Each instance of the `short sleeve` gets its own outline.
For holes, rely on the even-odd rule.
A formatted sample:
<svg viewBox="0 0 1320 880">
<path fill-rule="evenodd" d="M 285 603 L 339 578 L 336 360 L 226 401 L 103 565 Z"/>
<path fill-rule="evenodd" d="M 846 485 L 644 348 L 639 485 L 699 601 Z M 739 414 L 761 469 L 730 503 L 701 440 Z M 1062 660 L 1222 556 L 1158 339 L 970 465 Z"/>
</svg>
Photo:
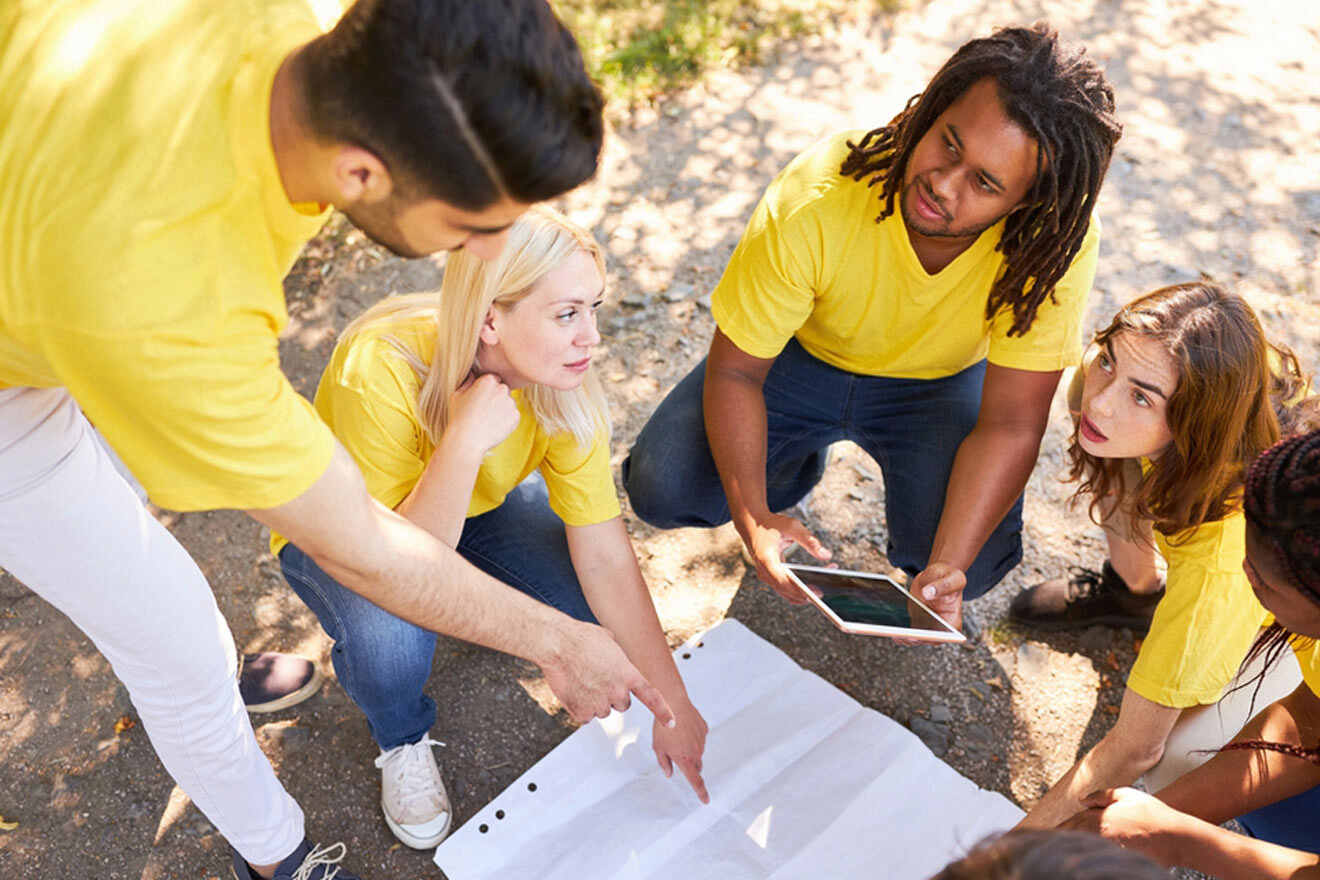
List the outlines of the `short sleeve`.
<svg viewBox="0 0 1320 880">
<path fill-rule="evenodd" d="M 280 369 L 276 336 L 265 322 L 255 317 L 251 327 L 238 327 L 221 338 L 202 340 L 183 334 L 105 334 L 46 327 L 40 334 L 42 351 L 80 406 L 158 505 L 181 511 L 229 508 L 256 509 L 279 506 L 304 493 L 325 471 L 333 454 L 334 438 L 307 401 L 293 389 Z"/>
<path fill-rule="evenodd" d="M 417 379 L 411 367 L 389 341 L 377 336 L 349 342 L 347 349 L 334 358 L 324 374 L 316 396 L 316 408 L 361 469 L 369 495 L 393 510 L 405 499 L 422 476 L 430 451 L 416 412 Z"/>
<path fill-rule="evenodd" d="M 1300 636 L 1295 636 L 1289 641 L 1296 656 L 1304 681 L 1313 694 L 1320 696 L 1320 642 L 1312 638 Z"/>
<path fill-rule="evenodd" d="M 1023 335 L 1009 336 L 1014 317 L 1011 310 L 1002 310 L 992 318 L 988 356 L 989 362 L 1004 367 L 1042 372 L 1052 372 L 1079 363 L 1083 347 L 1082 330 L 1088 298 L 1097 270 L 1101 225 L 1098 216 L 1093 215 L 1081 247 L 1064 275 L 1056 285 L 1052 296 L 1043 302 L 1030 329 Z"/>
<path fill-rule="evenodd" d="M 824 232 L 809 207 L 788 207 L 787 189 L 793 188 L 792 165 L 765 191 L 712 296 L 712 314 L 719 329 L 741 350 L 755 358 L 775 358 L 813 312 L 818 287 L 817 270 Z"/>
<path fill-rule="evenodd" d="M 550 438 L 545 457 L 539 466 L 546 483 L 550 506 L 567 526 L 585 526 L 607 521 L 622 514 L 610 467 L 610 440 L 608 432 L 602 431 L 595 436 L 590 448 L 584 448 L 572 433 L 558 432 Z"/>
<path fill-rule="evenodd" d="M 1148 700 L 1177 709 L 1216 702 L 1239 669 L 1266 616 L 1253 594 L 1241 566 L 1245 550 L 1242 515 L 1236 514 L 1221 521 L 1201 525 L 1185 542 L 1160 543 L 1168 564 L 1166 594 L 1157 607 L 1150 629 L 1128 678 L 1127 686 Z"/>
</svg>

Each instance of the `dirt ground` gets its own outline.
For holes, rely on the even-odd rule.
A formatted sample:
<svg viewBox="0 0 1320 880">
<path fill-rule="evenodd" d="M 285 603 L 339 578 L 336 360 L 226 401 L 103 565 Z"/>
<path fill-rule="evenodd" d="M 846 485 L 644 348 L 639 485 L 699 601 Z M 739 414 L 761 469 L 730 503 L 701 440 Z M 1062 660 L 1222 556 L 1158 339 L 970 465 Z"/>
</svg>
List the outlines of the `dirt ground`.
<svg viewBox="0 0 1320 880">
<path fill-rule="evenodd" d="M 1100 202 L 1105 238 L 1087 329 L 1103 323 L 1121 302 L 1158 285 L 1209 274 L 1247 295 L 1275 338 L 1294 346 L 1308 370 L 1320 367 L 1320 95 L 1320 7 L 1310 3 L 1261 0 L 935 0 L 894 16 L 843 21 L 754 70 L 712 73 L 701 85 L 624 121 L 611 136 L 599 177 L 561 205 L 606 244 L 611 301 L 602 310 L 602 369 L 614 408 L 616 465 L 659 398 L 702 357 L 712 330 L 707 298 L 763 187 L 792 156 L 828 131 L 886 121 L 958 44 L 995 26 L 1046 17 L 1105 63 L 1126 128 Z M 1030 803 L 1112 724 L 1134 648 L 1133 634 L 1096 629 L 1046 638 L 1005 626 L 1004 610 L 1015 591 L 1077 563 L 1098 566 L 1104 550 L 1100 532 L 1066 503 L 1071 489 L 1060 481 L 1066 416 L 1057 399 L 1052 422 L 1026 496 L 1025 560 L 998 588 L 969 608 L 978 637 L 968 648 L 921 648 L 841 635 L 812 611 L 788 607 L 744 571 L 733 530 L 658 532 L 630 520 L 638 551 L 671 643 L 731 615 L 860 701 L 912 727 L 952 766 L 983 786 Z M 0 877 L 227 878 L 225 842 L 164 774 L 107 664 L 63 616 L 7 577 L 0 584 L 0 814 L 20 825 L 0 835 Z M 532 665 L 442 638 L 428 691 L 442 709 L 434 734 L 460 823 L 572 731 Z M 260 741 L 306 812 L 313 837 L 348 844 L 352 868 L 367 877 L 438 877 L 428 855 L 397 846 L 378 814 L 378 783 L 367 726 L 336 683 L 303 706 L 255 720 Z M 381 295 L 435 287 L 440 262 L 391 259 L 336 221 L 309 248 L 286 282 L 291 321 L 281 355 L 298 390 L 310 396 L 340 327 Z M 257 524 L 234 512 L 162 514 L 207 573 L 241 648 L 301 651 L 318 658 L 331 678 L 327 638 L 278 574 Z M 883 489 L 877 466 L 855 447 L 841 446 L 809 505 L 812 523 L 844 564 L 884 567 Z"/>
</svg>

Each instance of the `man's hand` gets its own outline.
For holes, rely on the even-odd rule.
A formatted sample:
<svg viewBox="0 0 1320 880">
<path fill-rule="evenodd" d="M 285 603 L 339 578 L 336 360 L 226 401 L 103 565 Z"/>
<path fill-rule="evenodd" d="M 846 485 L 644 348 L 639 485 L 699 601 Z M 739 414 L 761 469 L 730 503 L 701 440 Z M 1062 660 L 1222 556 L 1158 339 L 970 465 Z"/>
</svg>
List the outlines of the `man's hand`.
<svg viewBox="0 0 1320 880">
<path fill-rule="evenodd" d="M 910 593 L 917 597 L 929 608 L 945 620 L 956 629 L 961 629 L 961 609 L 963 594 L 966 584 L 966 575 L 964 571 L 948 563 L 935 562 L 930 564 L 913 579 L 908 588 Z"/>
<path fill-rule="evenodd" d="M 1123 787 L 1094 793 L 1082 799 L 1082 803 L 1086 808 L 1061 824 L 1060 828 L 1098 833 L 1124 847 L 1138 850 L 1171 867 L 1176 857 L 1172 850 L 1172 841 L 1179 827 L 1186 822 L 1196 820 L 1170 807 L 1157 798 L 1130 787 Z"/>
<path fill-rule="evenodd" d="M 757 576 L 791 604 L 802 604 L 808 601 L 801 589 L 790 578 L 782 561 L 782 554 L 795 543 L 803 547 L 818 560 L 828 561 L 832 555 L 800 521 L 782 514 L 771 514 L 762 520 L 754 520 L 743 540 L 754 562 Z"/>
<path fill-rule="evenodd" d="M 446 436 L 465 443 L 480 458 L 509 436 L 520 422 L 520 413 L 508 387 L 494 374 L 484 374 L 465 381 L 451 396 L 448 424 L 445 432 Z"/>
<path fill-rule="evenodd" d="M 540 664 L 547 682 L 575 722 L 584 723 L 594 717 L 605 718 L 613 708 L 621 712 L 629 708 L 633 694 L 650 709 L 659 725 L 672 726 L 676 723 L 674 713 L 658 690 L 647 681 L 628 659 L 610 633 L 600 626 L 572 621 L 554 657 Z"/>
<path fill-rule="evenodd" d="M 676 708 L 677 725 L 672 728 L 661 725 L 658 719 L 653 726 L 653 748 L 659 765 L 667 778 L 672 776 L 673 766 L 677 765 L 702 803 L 709 803 L 710 798 L 701 774 L 703 757 L 708 727 L 702 716 L 689 701 Z"/>
</svg>

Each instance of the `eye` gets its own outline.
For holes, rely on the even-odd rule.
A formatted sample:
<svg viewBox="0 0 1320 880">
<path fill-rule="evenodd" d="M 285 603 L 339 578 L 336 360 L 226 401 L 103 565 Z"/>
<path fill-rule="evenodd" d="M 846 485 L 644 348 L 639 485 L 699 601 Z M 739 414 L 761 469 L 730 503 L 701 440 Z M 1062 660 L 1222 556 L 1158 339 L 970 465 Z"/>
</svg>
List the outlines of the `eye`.
<svg viewBox="0 0 1320 880">
<path fill-rule="evenodd" d="M 591 310 L 594 312 L 598 310 L 603 304 L 603 299 L 598 299 L 591 304 Z"/>
<path fill-rule="evenodd" d="M 985 178 L 978 178 L 978 187 L 984 192 L 988 194 L 994 194 L 996 191 L 993 185 Z"/>
<path fill-rule="evenodd" d="M 577 310 L 574 306 L 561 311 L 555 315 L 555 319 L 562 323 L 567 323 L 572 321 L 577 315 Z"/>
<path fill-rule="evenodd" d="M 947 152 L 951 155 L 957 155 L 957 147 L 949 137 L 945 136 L 942 139 Z"/>
<path fill-rule="evenodd" d="M 1107 353 L 1102 352 L 1097 357 L 1096 362 L 1099 367 L 1107 372 L 1112 371 L 1112 362 Z"/>
<path fill-rule="evenodd" d="M 1133 399 L 1136 404 L 1141 407 L 1148 408 L 1152 406 L 1152 402 L 1148 396 L 1143 392 L 1139 390 L 1134 390 L 1133 395 Z"/>
</svg>

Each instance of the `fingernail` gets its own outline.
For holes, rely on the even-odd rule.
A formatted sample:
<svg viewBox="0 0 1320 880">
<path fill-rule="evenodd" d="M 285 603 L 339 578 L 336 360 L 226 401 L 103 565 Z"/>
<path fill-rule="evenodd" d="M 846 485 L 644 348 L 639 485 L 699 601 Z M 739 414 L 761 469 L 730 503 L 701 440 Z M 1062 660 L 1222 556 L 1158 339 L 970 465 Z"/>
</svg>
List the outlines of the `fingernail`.
<svg viewBox="0 0 1320 880">
<path fill-rule="evenodd" d="M 677 723 L 675 718 L 671 718 L 666 725 L 669 728 L 675 728 Z"/>
<path fill-rule="evenodd" d="M 923 589 L 923 594 L 924 598 L 931 599 L 935 598 L 936 594 L 936 590 L 932 587 L 927 587 Z"/>
</svg>

